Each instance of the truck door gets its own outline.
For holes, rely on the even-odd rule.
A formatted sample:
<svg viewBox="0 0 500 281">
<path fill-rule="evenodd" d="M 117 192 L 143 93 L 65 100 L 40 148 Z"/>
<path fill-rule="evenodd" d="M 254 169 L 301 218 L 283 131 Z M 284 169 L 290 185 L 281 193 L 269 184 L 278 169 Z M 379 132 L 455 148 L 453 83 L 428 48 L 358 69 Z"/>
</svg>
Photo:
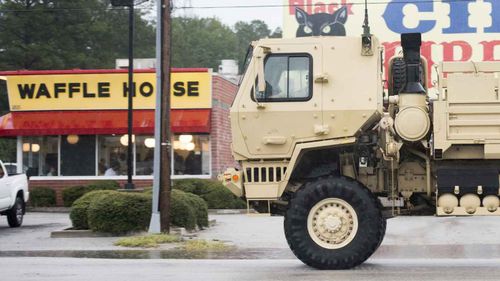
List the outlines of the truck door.
<svg viewBox="0 0 500 281">
<path fill-rule="evenodd" d="M 264 155 L 268 158 L 285 157 L 290 156 L 296 143 L 313 139 L 319 134 L 315 129 L 322 127 L 321 100 L 321 87 L 314 83 L 313 78 L 316 73 L 321 73 L 321 47 L 310 44 L 282 46 L 275 49 L 271 47 L 271 52 L 266 54 L 262 61 L 266 88 L 264 92 L 253 92 L 257 85 L 257 68 L 256 64 L 248 66 L 254 68 L 253 74 L 243 82 L 255 84 L 250 87 L 244 87 L 248 93 L 241 93 L 246 96 L 240 100 L 239 111 L 239 126 L 249 153 L 253 155 Z"/>
<path fill-rule="evenodd" d="M 3 210 L 9 207 L 10 201 L 10 188 L 7 177 L 8 176 L 6 172 L 2 163 L 0 163 L 0 210 Z"/>
</svg>

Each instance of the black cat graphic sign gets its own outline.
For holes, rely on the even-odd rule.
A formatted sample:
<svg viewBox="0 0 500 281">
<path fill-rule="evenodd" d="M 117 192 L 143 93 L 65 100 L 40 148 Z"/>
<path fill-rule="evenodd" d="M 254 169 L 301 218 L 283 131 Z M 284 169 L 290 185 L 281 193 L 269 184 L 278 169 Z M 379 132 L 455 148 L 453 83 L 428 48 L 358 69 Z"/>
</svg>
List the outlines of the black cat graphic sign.
<svg viewBox="0 0 500 281">
<path fill-rule="evenodd" d="M 286 4 L 285 22 L 284 27 L 286 32 L 285 36 L 305 37 L 310 36 L 346 36 L 347 32 L 345 26 L 349 16 L 353 14 L 352 5 L 345 0 L 332 1 L 328 3 L 310 0 L 288 0 L 284 3 Z M 292 26 L 296 26 L 293 36 L 291 33 Z"/>
<path fill-rule="evenodd" d="M 346 36 L 346 31 L 344 25 L 346 23 L 348 15 L 346 6 L 342 6 L 342 7 L 336 10 L 333 14 L 327 13 L 319 13 L 311 15 L 307 14 L 307 12 L 302 9 L 298 7 L 295 8 L 296 14 L 296 19 L 299 25 L 296 34 L 297 37 L 316 36 Z"/>
</svg>

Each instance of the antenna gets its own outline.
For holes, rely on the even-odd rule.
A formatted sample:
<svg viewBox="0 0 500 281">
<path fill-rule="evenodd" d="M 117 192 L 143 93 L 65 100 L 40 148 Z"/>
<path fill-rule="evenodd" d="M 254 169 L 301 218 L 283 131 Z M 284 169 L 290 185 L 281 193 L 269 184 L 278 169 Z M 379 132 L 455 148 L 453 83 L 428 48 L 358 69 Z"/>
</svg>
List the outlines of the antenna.
<svg viewBox="0 0 500 281">
<path fill-rule="evenodd" d="M 361 55 L 364 56 L 371 56 L 373 55 L 372 44 L 372 35 L 370 32 L 369 20 L 368 13 L 368 9 L 367 0 L 365 0 L 365 12 L 363 28 L 362 41 L 362 46 Z"/>
<path fill-rule="evenodd" d="M 363 32 L 363 36 L 371 35 L 370 32 L 369 19 L 368 15 L 368 11 L 367 0 L 365 0 L 365 12 L 364 19 Z"/>
</svg>

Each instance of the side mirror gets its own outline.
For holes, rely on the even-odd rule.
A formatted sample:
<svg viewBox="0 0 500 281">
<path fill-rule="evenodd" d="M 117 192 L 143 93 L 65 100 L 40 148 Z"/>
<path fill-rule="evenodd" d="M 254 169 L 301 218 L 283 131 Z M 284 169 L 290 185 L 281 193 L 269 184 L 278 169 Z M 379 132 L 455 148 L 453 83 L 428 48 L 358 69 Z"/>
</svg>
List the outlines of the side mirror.
<svg viewBox="0 0 500 281">
<path fill-rule="evenodd" d="M 264 61 L 266 54 L 270 53 L 272 50 L 268 47 L 262 46 L 257 47 L 254 51 L 253 57 L 254 57 L 257 76 L 257 85 L 254 85 L 254 89 L 258 89 L 255 91 L 253 91 L 254 97 L 253 97 L 255 101 L 259 104 L 256 93 L 258 90 L 258 92 L 262 94 L 265 93 L 266 89 L 266 85 L 264 69 Z"/>
<path fill-rule="evenodd" d="M 263 56 L 259 56 L 257 57 L 256 57 L 257 77 L 257 91 L 260 93 L 265 93 L 266 87 L 265 77 L 264 70 L 264 58 Z"/>
</svg>

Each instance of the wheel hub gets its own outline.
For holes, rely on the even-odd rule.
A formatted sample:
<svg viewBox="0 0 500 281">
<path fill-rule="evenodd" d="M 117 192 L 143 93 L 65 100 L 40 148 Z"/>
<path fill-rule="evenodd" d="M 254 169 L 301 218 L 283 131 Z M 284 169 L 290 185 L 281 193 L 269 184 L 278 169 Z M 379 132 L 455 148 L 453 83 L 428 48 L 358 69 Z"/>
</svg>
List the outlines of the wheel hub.
<svg viewBox="0 0 500 281">
<path fill-rule="evenodd" d="M 335 215 L 330 215 L 324 219 L 324 226 L 328 232 L 336 232 L 341 228 L 342 224 L 341 218 Z"/>
<path fill-rule="evenodd" d="M 350 243 L 355 236 L 358 227 L 357 216 L 351 205 L 342 199 L 334 198 L 328 198 L 319 202 L 311 208 L 308 217 L 308 231 L 312 239 L 319 245 L 328 249 L 336 249 L 341 248 Z"/>
</svg>

